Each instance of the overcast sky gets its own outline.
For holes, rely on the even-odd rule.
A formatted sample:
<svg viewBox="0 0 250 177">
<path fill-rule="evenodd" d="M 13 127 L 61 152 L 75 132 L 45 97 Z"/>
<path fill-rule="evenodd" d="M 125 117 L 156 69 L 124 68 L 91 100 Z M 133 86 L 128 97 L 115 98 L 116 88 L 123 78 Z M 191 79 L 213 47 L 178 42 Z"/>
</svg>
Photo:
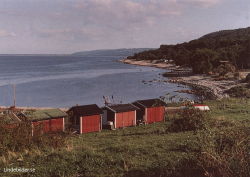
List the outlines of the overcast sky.
<svg viewBox="0 0 250 177">
<path fill-rule="evenodd" d="M 70 53 L 78 51 L 97 49 L 123 48 L 146 47 L 159 47 L 160 44 L 174 44 L 194 39 L 210 32 L 226 29 L 230 29 L 246 27 L 250 26 L 250 0 L 0 0 L 0 54 L 35 53 Z"/>
</svg>

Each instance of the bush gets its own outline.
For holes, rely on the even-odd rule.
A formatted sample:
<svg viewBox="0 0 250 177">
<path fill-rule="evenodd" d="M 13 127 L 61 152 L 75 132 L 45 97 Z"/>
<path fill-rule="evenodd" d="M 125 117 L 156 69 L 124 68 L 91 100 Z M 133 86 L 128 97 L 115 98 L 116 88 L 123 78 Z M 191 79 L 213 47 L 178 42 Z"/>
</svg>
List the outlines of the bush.
<svg viewBox="0 0 250 177">
<path fill-rule="evenodd" d="M 200 138 L 201 149 L 198 160 L 199 165 L 204 169 L 204 173 L 208 176 L 213 177 L 233 177 L 237 176 L 244 177 L 250 177 L 250 143 L 249 145 L 250 139 L 249 137 L 250 133 L 249 128 L 239 127 L 234 127 L 232 128 L 223 129 L 211 131 L 205 131 Z"/>
<path fill-rule="evenodd" d="M 32 136 L 32 127 L 30 122 L 28 121 L 24 121 L 14 124 L 9 124 L 0 119 L 0 155 L 4 155 L 5 153 L 9 151 L 14 152 L 21 152 L 24 150 L 31 149 L 35 147 L 41 148 L 42 147 L 47 147 L 56 148 L 60 147 L 64 145 L 66 141 L 64 134 L 49 134 Z"/>
<path fill-rule="evenodd" d="M 213 122 L 211 116 L 206 112 L 191 108 L 192 109 L 187 109 L 183 110 L 179 113 L 177 115 L 172 121 L 169 127 L 169 130 L 173 132 L 190 131 L 195 131 L 205 129 L 207 129 L 212 123 Z"/>
<path fill-rule="evenodd" d="M 243 85 L 241 86 L 237 86 L 230 89 L 226 91 L 226 93 L 233 97 L 245 97 L 250 98 L 250 90 L 247 86 Z"/>
<path fill-rule="evenodd" d="M 246 77 L 245 82 L 249 84 L 250 84 L 250 72 Z"/>
</svg>

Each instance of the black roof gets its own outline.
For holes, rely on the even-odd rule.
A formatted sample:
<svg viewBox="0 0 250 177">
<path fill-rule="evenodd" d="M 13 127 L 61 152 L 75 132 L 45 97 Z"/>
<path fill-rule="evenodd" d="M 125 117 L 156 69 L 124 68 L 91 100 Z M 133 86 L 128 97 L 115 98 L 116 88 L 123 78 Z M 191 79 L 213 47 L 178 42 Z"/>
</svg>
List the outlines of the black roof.
<svg viewBox="0 0 250 177">
<path fill-rule="evenodd" d="M 131 104 L 119 104 L 115 105 L 109 106 L 104 107 L 112 111 L 117 113 L 122 112 L 134 111 L 139 109 L 139 108 Z"/>
<path fill-rule="evenodd" d="M 75 114 L 79 116 L 87 116 L 92 115 L 101 114 L 103 113 L 102 109 L 101 109 L 95 104 L 90 104 L 92 105 L 87 105 L 75 106 L 69 109 L 67 112 L 73 111 L 73 114 Z"/>
<path fill-rule="evenodd" d="M 149 99 L 145 100 L 138 100 L 133 103 L 137 103 L 142 106 L 147 108 L 151 107 L 166 106 L 166 103 L 163 101 L 159 99 Z"/>
</svg>

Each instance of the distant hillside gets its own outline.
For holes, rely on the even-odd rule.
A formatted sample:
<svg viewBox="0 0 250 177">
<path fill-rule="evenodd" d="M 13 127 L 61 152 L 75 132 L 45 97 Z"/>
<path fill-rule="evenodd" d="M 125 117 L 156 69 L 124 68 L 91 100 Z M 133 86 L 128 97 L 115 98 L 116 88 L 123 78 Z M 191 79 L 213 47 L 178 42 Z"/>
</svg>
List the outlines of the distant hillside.
<svg viewBox="0 0 250 177">
<path fill-rule="evenodd" d="M 109 49 L 99 50 L 87 51 L 77 52 L 72 54 L 72 55 L 83 56 L 124 56 L 122 57 L 126 56 L 135 55 L 133 54 L 145 51 L 152 50 L 152 48 L 132 48 L 126 49 L 128 48 L 125 48 L 121 49 Z"/>
<path fill-rule="evenodd" d="M 211 39 L 224 40 L 236 40 L 234 39 L 241 40 L 245 40 L 247 37 L 249 40 L 250 36 L 250 27 L 246 28 L 244 28 L 232 30 L 225 30 L 217 32 L 210 33 L 206 35 L 205 35 L 199 39 L 209 39 L 213 38 Z"/>
<path fill-rule="evenodd" d="M 161 45 L 159 49 L 152 50 L 139 53 L 128 57 L 129 59 L 144 60 L 149 60 L 170 59 L 174 60 L 177 65 L 183 65 L 192 67 L 195 73 L 207 73 L 216 70 L 220 65 L 220 61 L 230 61 L 235 67 L 239 69 L 243 69 L 250 68 L 250 27 L 246 28 L 231 30 L 227 30 L 211 33 L 204 36 L 198 39 L 187 42 L 181 44 L 173 45 Z"/>
</svg>

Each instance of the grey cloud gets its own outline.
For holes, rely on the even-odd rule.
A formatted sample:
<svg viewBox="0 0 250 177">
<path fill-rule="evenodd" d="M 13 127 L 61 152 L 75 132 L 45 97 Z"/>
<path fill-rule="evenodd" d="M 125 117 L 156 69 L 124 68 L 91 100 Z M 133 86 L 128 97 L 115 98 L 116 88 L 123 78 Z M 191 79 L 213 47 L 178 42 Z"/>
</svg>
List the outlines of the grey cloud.
<svg viewBox="0 0 250 177">
<path fill-rule="evenodd" d="M 206 8 L 214 6 L 224 1 L 225 0 L 176 0 L 176 2 L 182 3 L 188 5 L 194 5 L 204 7 Z"/>
<path fill-rule="evenodd" d="M 14 37 L 17 35 L 13 32 L 7 31 L 3 29 L 0 29 L 0 37 Z"/>
</svg>

